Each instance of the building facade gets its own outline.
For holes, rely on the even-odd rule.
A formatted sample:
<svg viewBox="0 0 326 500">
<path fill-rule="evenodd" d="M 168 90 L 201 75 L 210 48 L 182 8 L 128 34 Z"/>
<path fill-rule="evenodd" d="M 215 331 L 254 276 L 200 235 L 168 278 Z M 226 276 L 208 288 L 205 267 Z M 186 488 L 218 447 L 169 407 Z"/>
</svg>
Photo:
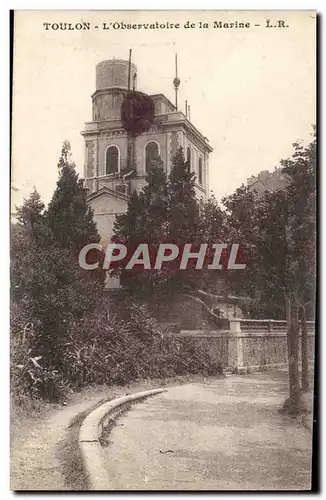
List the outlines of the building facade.
<svg viewBox="0 0 326 500">
<path fill-rule="evenodd" d="M 276 168 L 271 172 L 267 170 L 260 171 L 257 176 L 252 176 L 247 179 L 247 185 L 250 191 L 256 191 L 260 195 L 264 194 L 265 190 L 273 192 L 273 191 L 285 189 L 288 183 L 287 176 L 283 172 L 283 167 L 278 167 L 280 168 Z"/>
<path fill-rule="evenodd" d="M 85 142 L 84 180 L 88 191 L 88 202 L 94 212 L 94 217 L 103 243 L 110 241 L 116 215 L 126 212 L 129 196 L 135 189 L 138 193 L 145 185 L 146 170 L 154 157 L 159 155 L 162 160 L 167 176 L 171 170 L 173 158 L 179 146 L 183 148 L 185 156 L 196 175 L 196 194 L 199 200 L 206 201 L 209 194 L 209 154 L 212 150 L 207 139 L 199 132 L 185 115 L 173 105 L 167 97 L 162 94 L 150 95 L 155 107 L 155 117 L 150 130 L 134 138 L 132 176 L 128 159 L 128 135 L 121 122 L 121 106 L 128 90 L 129 61 L 113 60 L 101 61 L 96 67 L 96 89 L 92 96 L 92 121 L 86 123 L 82 132 Z M 137 90 L 137 67 L 131 63 L 131 80 L 133 89 Z"/>
</svg>

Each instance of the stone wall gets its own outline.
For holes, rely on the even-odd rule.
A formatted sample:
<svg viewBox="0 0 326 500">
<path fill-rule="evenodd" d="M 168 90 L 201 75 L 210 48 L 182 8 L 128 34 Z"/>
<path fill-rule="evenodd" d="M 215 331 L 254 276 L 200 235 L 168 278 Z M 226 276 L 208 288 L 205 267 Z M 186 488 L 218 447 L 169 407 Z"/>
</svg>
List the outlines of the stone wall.
<svg viewBox="0 0 326 500">
<path fill-rule="evenodd" d="M 215 331 L 198 331 L 196 332 L 184 330 L 179 333 L 175 335 L 178 338 L 182 339 L 186 338 L 192 341 L 192 343 L 199 347 L 203 348 L 210 353 L 213 359 L 217 365 L 220 365 L 224 368 L 228 366 L 228 339 L 227 335 L 223 335 L 219 332 Z"/>
<path fill-rule="evenodd" d="M 199 345 L 204 342 L 209 348 L 216 358 L 216 362 L 221 363 L 224 369 L 237 373 L 249 373 L 253 371 L 258 371 L 275 368 L 286 368 L 288 363 L 287 350 L 287 336 L 286 332 L 268 332 L 258 333 L 238 332 L 211 330 L 181 330 L 176 336 L 182 338 L 186 337 L 195 340 Z M 308 335 L 308 358 L 310 363 L 313 363 L 314 357 L 314 353 L 315 335 L 311 331 Z M 299 341 L 299 363 L 301 363 L 301 335 Z"/>
<path fill-rule="evenodd" d="M 287 336 L 286 332 L 282 333 L 270 332 L 258 333 L 230 333 L 228 344 L 228 368 L 235 372 L 244 373 L 252 371 L 257 371 L 277 367 L 286 367 L 288 362 L 287 347 Z M 314 356 L 314 347 L 315 337 L 313 333 L 308 333 L 308 356 L 309 362 L 313 362 Z M 299 362 L 301 362 L 301 335 L 299 341 Z"/>
</svg>

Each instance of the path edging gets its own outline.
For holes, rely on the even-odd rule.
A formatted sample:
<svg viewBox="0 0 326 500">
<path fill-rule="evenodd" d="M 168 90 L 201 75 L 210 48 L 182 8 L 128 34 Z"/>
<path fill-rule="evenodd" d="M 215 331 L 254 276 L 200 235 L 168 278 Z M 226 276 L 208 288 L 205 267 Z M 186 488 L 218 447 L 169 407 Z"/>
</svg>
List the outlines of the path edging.
<svg viewBox="0 0 326 500">
<path fill-rule="evenodd" d="M 117 409 L 131 402 L 134 402 L 145 398 L 154 395 L 167 391 L 167 389 L 154 389 L 124 396 L 120 398 L 105 403 L 91 412 L 82 423 L 79 434 L 79 448 L 81 452 L 84 467 L 89 485 L 89 490 L 108 490 L 109 480 L 107 472 L 103 466 L 104 452 L 99 440 L 103 431 L 103 424 L 107 417 Z"/>
</svg>

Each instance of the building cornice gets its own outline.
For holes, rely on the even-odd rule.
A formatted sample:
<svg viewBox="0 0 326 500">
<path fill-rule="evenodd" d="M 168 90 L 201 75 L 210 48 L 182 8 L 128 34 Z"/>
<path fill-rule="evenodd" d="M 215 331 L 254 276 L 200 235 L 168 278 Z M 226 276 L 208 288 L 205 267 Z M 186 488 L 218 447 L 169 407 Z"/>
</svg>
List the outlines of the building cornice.
<svg viewBox="0 0 326 500">
<path fill-rule="evenodd" d="M 113 86 L 111 87 L 103 88 L 95 90 L 91 96 L 92 100 L 93 98 L 100 94 L 104 94 L 118 92 L 122 92 L 126 93 L 129 91 L 125 88 L 120 86 Z"/>
<path fill-rule="evenodd" d="M 187 130 L 189 136 L 194 138 L 210 152 L 214 151 L 208 141 L 189 120 L 181 113 L 182 117 L 180 119 L 172 121 L 167 120 L 159 122 L 168 129 L 172 127 L 177 126 Z"/>
<path fill-rule="evenodd" d="M 152 94 L 149 96 L 155 100 L 155 98 L 163 98 L 164 101 L 169 104 L 174 111 L 176 111 L 176 107 L 173 104 L 164 94 L 160 93 L 156 94 Z"/>
<path fill-rule="evenodd" d="M 179 119 L 173 120 L 166 119 L 171 113 L 157 115 L 153 125 L 150 130 L 141 135 L 150 135 L 154 133 L 163 133 L 166 131 L 177 128 L 186 130 L 187 133 L 194 143 L 196 142 L 203 147 L 209 152 L 213 152 L 213 149 L 206 138 L 196 129 L 182 113 L 177 112 L 182 116 Z M 119 137 L 127 137 L 127 133 L 121 126 L 121 120 L 105 120 L 101 121 L 85 122 L 86 129 L 80 133 L 83 136 L 88 136 L 92 135 L 94 136 L 103 135 L 108 138 Z"/>
</svg>

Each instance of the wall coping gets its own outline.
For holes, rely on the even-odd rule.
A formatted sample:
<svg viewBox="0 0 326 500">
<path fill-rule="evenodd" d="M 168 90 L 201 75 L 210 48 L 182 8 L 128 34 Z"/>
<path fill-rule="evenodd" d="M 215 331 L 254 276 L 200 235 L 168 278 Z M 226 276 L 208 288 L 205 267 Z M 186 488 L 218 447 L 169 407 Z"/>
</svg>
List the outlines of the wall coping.
<svg viewBox="0 0 326 500">
<path fill-rule="evenodd" d="M 287 337 L 287 331 L 273 331 L 269 332 L 265 331 L 257 332 L 232 332 L 228 330 L 212 330 L 208 331 L 204 330 L 181 330 L 180 332 L 170 333 L 169 336 L 174 337 L 181 337 L 204 338 L 230 338 L 228 339 L 237 338 L 259 338 L 263 337 L 267 338 L 280 337 Z M 316 335 L 312 332 L 308 332 L 308 337 L 313 337 Z M 301 338 L 301 331 L 299 335 Z"/>
<path fill-rule="evenodd" d="M 230 318 L 229 321 L 232 322 L 243 322 L 262 323 L 269 323 L 286 324 L 287 322 L 286 320 L 282 320 L 264 319 L 260 319 L 242 318 Z M 314 325 L 315 323 L 315 321 L 306 321 L 307 324 L 311 324 Z"/>
</svg>

